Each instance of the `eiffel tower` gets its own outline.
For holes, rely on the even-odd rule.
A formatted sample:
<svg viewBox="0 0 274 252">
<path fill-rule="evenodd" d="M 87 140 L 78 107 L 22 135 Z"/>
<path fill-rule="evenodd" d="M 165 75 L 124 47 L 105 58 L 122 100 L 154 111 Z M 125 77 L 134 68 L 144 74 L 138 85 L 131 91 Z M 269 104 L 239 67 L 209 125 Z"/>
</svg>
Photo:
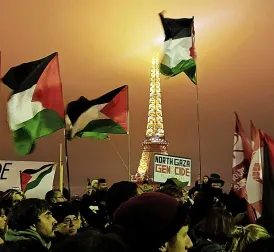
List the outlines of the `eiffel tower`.
<svg viewBox="0 0 274 252">
<path fill-rule="evenodd" d="M 149 106 L 147 126 L 145 139 L 142 144 L 143 146 L 143 150 L 141 158 L 137 172 L 135 180 L 141 181 L 146 180 L 152 175 L 153 171 L 153 157 L 154 153 L 163 154 L 168 155 L 167 149 L 168 143 L 165 139 L 164 133 L 163 118 L 162 114 L 161 93 L 160 80 L 159 59 L 159 55 L 155 52 L 152 59 L 152 65 L 150 77 L 150 89 Z"/>
</svg>

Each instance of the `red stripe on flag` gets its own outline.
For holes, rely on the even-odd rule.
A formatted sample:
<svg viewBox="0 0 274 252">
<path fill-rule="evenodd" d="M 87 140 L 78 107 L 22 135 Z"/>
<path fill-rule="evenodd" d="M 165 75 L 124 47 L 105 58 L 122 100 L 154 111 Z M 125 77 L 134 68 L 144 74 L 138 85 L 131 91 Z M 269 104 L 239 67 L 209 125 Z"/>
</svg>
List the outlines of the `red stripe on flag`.
<svg viewBox="0 0 274 252">
<path fill-rule="evenodd" d="M 255 141 L 256 135 L 258 130 L 256 129 L 252 121 L 250 121 L 250 127 L 251 139 L 254 143 Z"/>
<path fill-rule="evenodd" d="M 103 108 L 100 112 L 104 114 L 112 120 L 118 124 L 127 131 L 128 127 L 127 117 L 128 107 L 128 87 L 126 86 Z"/>
<path fill-rule="evenodd" d="M 270 159 L 271 169 L 270 168 L 271 172 L 271 176 L 272 174 L 274 179 L 274 140 L 269 136 L 265 134 L 265 140 L 268 146 L 269 150 Z"/>
<path fill-rule="evenodd" d="M 55 111 L 59 114 L 61 118 L 64 118 L 64 105 L 62 91 L 62 86 L 59 68 L 58 55 L 58 53 L 50 62 L 47 66 L 42 74 L 39 79 L 33 95 L 32 101 L 37 101 L 41 102 L 44 108 L 50 109 Z"/>
<path fill-rule="evenodd" d="M 31 180 L 32 176 L 28 174 L 22 173 L 21 174 L 21 190 L 24 191 L 29 181 Z"/>
<path fill-rule="evenodd" d="M 192 45 L 190 49 L 190 56 L 195 60 L 196 60 L 196 56 L 198 55 L 196 55 L 195 44 L 195 33 L 194 28 L 194 24 L 193 22 L 191 29 Z"/>
</svg>

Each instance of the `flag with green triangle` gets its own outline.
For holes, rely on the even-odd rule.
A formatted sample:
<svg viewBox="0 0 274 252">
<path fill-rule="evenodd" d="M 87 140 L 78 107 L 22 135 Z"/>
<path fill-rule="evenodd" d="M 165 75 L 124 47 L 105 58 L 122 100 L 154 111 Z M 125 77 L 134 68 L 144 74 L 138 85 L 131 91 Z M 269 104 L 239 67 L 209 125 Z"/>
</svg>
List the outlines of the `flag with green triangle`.
<svg viewBox="0 0 274 252">
<path fill-rule="evenodd" d="M 46 192 L 50 191 L 52 189 L 56 168 L 56 164 L 54 163 L 48 163 L 50 164 L 45 164 L 40 167 L 41 168 L 35 169 L 26 169 L 20 172 L 21 180 L 21 190 L 24 191 L 27 197 L 38 197 L 38 194 L 42 196 L 42 197 L 45 196 Z"/>
<path fill-rule="evenodd" d="M 76 137 L 83 138 L 89 137 L 96 139 L 104 139 L 108 138 L 108 134 L 128 134 L 128 86 L 124 85 L 111 91 L 96 99 L 90 100 L 82 96 L 78 100 L 70 102 L 67 106 L 66 113 L 66 121 L 70 128 L 69 132 L 68 139 L 72 139 Z"/>
<path fill-rule="evenodd" d="M 2 81 L 5 85 L 12 89 L 12 93 L 7 103 L 8 117 L 8 122 L 13 138 L 16 152 L 20 155 L 26 155 L 30 153 L 34 150 L 36 139 L 46 136 L 60 129 L 64 128 L 65 124 L 64 115 L 64 107 L 62 91 L 62 87 L 59 69 L 58 53 L 54 53 L 46 57 L 35 61 L 29 62 L 13 67 L 3 76 Z"/>
</svg>

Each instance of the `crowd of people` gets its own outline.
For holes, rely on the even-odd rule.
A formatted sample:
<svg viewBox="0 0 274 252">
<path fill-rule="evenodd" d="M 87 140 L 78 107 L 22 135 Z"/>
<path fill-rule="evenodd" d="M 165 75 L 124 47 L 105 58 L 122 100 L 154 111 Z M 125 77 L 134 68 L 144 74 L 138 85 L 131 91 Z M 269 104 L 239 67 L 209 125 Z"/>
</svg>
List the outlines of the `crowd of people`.
<svg viewBox="0 0 274 252">
<path fill-rule="evenodd" d="M 86 194 L 81 197 L 69 197 L 67 190 L 54 189 L 46 193 L 45 199 L 26 198 L 23 192 L 15 189 L 11 189 L 0 193 L 0 252 L 29 252 L 33 251 L 42 252 L 59 252 L 63 251 L 70 252 L 94 252 L 154 252 L 158 251 L 177 252 L 243 252 L 274 251 L 274 239 L 258 218 L 258 224 L 250 224 L 243 200 L 238 199 L 232 192 L 228 194 L 224 193 L 222 189 L 224 182 L 217 173 L 209 176 L 204 176 L 202 181 L 198 179 L 192 189 L 186 190 L 186 184 L 175 178 L 168 179 L 155 190 L 145 180 L 141 186 L 133 182 L 125 181 L 118 182 L 108 188 L 106 179 L 98 179 L 88 182 Z"/>
</svg>

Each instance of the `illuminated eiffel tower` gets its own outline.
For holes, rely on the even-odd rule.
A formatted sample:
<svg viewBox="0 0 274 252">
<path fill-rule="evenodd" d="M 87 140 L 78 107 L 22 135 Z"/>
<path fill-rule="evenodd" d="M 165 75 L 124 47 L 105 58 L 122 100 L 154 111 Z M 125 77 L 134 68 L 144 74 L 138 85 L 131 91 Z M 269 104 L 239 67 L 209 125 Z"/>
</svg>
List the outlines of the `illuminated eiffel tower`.
<svg viewBox="0 0 274 252">
<path fill-rule="evenodd" d="M 154 153 L 163 154 L 168 154 L 167 149 L 168 143 L 165 139 L 164 133 L 163 118 L 162 114 L 161 93 L 160 81 L 159 58 L 159 54 L 155 53 L 152 59 L 152 66 L 151 70 L 149 106 L 147 127 L 145 139 L 142 144 L 143 146 L 143 150 L 136 176 L 136 180 L 143 180 L 148 178 L 153 169 L 149 169 L 152 167 Z"/>
</svg>

